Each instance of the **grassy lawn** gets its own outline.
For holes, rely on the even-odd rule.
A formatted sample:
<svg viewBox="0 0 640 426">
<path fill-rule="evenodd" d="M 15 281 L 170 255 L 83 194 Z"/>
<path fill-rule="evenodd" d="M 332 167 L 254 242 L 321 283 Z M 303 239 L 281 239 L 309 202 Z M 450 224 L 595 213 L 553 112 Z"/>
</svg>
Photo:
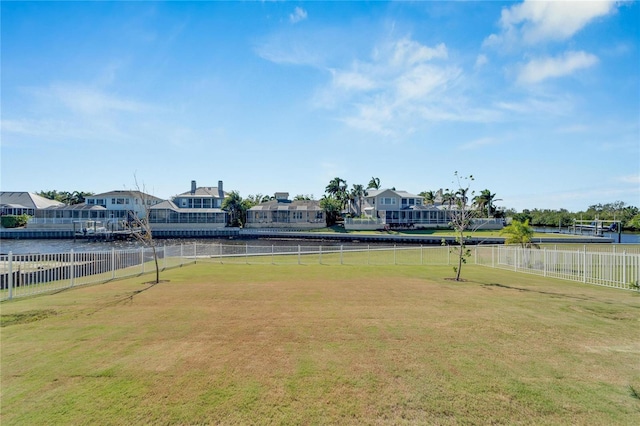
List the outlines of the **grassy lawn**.
<svg viewBox="0 0 640 426">
<path fill-rule="evenodd" d="M 1 304 L 1 425 L 22 424 L 426 424 L 582 424 L 587 425 L 640 424 L 640 294 L 472 266 L 464 268 L 462 283 L 450 281 L 451 267 L 328 265 L 278 265 L 200 264 L 163 272 L 161 285 L 148 286 L 150 275 Z"/>
</svg>

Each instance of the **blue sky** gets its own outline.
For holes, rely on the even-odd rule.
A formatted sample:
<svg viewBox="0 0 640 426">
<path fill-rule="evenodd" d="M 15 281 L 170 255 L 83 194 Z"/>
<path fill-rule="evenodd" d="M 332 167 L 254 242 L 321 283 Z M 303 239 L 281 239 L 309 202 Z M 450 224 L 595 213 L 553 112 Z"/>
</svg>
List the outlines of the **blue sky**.
<svg viewBox="0 0 640 426">
<path fill-rule="evenodd" d="M 201 186 L 215 186 L 222 179 L 226 190 L 238 190 L 242 196 L 280 191 L 321 197 L 329 180 L 339 175 L 351 185 L 379 177 L 383 186 L 414 192 L 453 187 L 454 171 L 476 177 L 471 189 L 496 192 L 499 205 L 514 209 L 541 208 L 583 210 L 592 204 L 620 201 L 640 207 L 640 2 L 499 2 L 1 2 L 1 189 L 5 191 L 76 190 L 98 192 L 135 187 L 135 175 L 148 191 L 164 199 L 188 190 L 193 179 Z"/>
</svg>

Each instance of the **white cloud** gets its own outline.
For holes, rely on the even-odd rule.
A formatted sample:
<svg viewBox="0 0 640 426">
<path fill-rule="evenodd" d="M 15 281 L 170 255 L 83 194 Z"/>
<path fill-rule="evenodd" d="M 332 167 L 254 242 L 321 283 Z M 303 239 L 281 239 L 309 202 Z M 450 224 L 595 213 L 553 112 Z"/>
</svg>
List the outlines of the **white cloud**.
<svg viewBox="0 0 640 426">
<path fill-rule="evenodd" d="M 306 19 L 307 17 L 307 11 L 299 7 L 296 7 L 293 13 L 289 15 L 289 19 L 291 23 L 297 23 Z"/>
<path fill-rule="evenodd" d="M 37 98 L 43 104 L 47 104 L 55 109 L 64 107 L 75 113 L 86 115 L 100 115 L 112 112 L 121 112 L 134 113 L 152 110 L 152 106 L 124 97 L 115 95 L 93 87 L 73 84 L 55 84 L 45 88 L 28 89 L 28 91 Z"/>
<path fill-rule="evenodd" d="M 477 68 L 475 69 L 480 68 L 487 64 L 489 61 L 487 56 L 483 54 L 481 54 L 477 56 L 476 61 L 474 67 Z"/>
<path fill-rule="evenodd" d="M 617 1 L 613 0 L 571 1 L 543 1 L 525 0 L 524 2 L 502 10 L 500 22 L 502 29 L 501 34 L 492 34 L 484 41 L 485 45 L 496 45 L 523 42 L 527 44 L 534 44 L 551 40 L 564 40 L 571 37 L 595 19 L 609 14 L 617 8 Z"/>
<path fill-rule="evenodd" d="M 493 145 L 499 144 L 499 141 L 497 139 L 490 137 L 481 138 L 474 140 L 470 141 L 459 146 L 458 149 L 463 151 L 470 150 L 474 150 Z"/>
<path fill-rule="evenodd" d="M 637 175 L 632 175 L 622 176 L 617 179 L 622 182 L 631 184 L 640 185 L 640 174 L 635 174 Z"/>
<path fill-rule="evenodd" d="M 315 99 L 325 108 L 341 110 L 341 121 L 352 127 L 387 136 L 414 131 L 416 126 L 411 121 L 423 122 L 427 120 L 456 120 L 462 117 L 455 108 L 448 104 L 449 100 L 444 94 L 462 77 L 462 71 L 459 67 L 441 62 L 448 59 L 448 51 L 444 42 L 433 46 L 427 46 L 409 38 L 405 37 L 398 40 L 393 40 L 376 46 L 370 59 L 352 62 L 348 67 L 331 69 L 332 80 L 330 84 L 319 92 Z"/>
<path fill-rule="evenodd" d="M 540 82 L 549 78 L 554 78 L 569 75 L 575 71 L 593 66 L 598 62 L 598 58 L 594 55 L 581 51 L 569 51 L 560 57 L 535 59 L 524 65 L 521 69 L 517 79 L 521 83 L 527 84 Z"/>
<path fill-rule="evenodd" d="M 337 88 L 348 90 L 365 91 L 371 90 L 377 87 L 377 83 L 369 76 L 364 73 L 354 70 L 348 70 L 344 71 L 331 69 L 331 72 L 333 76 L 333 85 Z"/>
</svg>

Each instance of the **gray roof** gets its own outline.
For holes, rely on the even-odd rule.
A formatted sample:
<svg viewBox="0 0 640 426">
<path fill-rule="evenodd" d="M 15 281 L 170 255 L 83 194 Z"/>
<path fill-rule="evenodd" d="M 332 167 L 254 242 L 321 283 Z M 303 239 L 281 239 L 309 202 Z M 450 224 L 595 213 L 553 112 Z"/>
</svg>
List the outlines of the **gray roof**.
<svg viewBox="0 0 640 426">
<path fill-rule="evenodd" d="M 96 199 L 100 198 L 121 197 L 128 197 L 142 199 L 149 199 L 153 201 L 162 201 L 162 199 L 146 193 L 136 190 L 115 190 L 107 192 L 93 195 L 85 197 L 86 198 Z"/>
<path fill-rule="evenodd" d="M 0 204 L 4 205 L 8 205 L 10 204 L 23 206 L 24 208 L 37 209 L 43 209 L 54 206 L 64 206 L 64 203 L 55 200 L 51 200 L 35 194 L 27 192 L 15 192 L 5 191 L 0 193 Z"/>
<path fill-rule="evenodd" d="M 194 192 L 188 191 L 178 195 L 173 198 L 181 198 L 196 197 L 200 198 L 204 197 L 221 198 L 225 198 L 227 194 L 223 191 L 219 191 L 218 187 L 198 187 Z"/>
<path fill-rule="evenodd" d="M 367 190 L 367 197 L 375 197 L 383 193 L 388 191 L 396 193 L 399 196 L 403 198 L 424 198 L 424 197 L 410 193 L 404 190 L 384 189 L 376 190 L 372 189 L 368 189 L 370 190 Z"/>
<path fill-rule="evenodd" d="M 75 211 L 107 211 L 106 207 L 99 205 L 89 205 L 85 203 L 79 203 L 81 204 L 70 205 L 52 206 L 47 208 L 47 210 L 54 210 Z"/>
<path fill-rule="evenodd" d="M 281 211 L 292 210 L 297 211 L 301 210 L 312 211 L 319 211 L 323 209 L 320 206 L 320 202 L 315 200 L 296 200 L 283 202 L 279 202 L 276 200 L 272 200 L 260 204 L 250 208 L 249 211 Z"/>
<path fill-rule="evenodd" d="M 220 213 L 224 211 L 219 208 L 182 208 L 176 205 L 172 200 L 166 200 L 161 202 L 150 207 L 150 210 L 170 210 L 181 213 Z"/>
</svg>

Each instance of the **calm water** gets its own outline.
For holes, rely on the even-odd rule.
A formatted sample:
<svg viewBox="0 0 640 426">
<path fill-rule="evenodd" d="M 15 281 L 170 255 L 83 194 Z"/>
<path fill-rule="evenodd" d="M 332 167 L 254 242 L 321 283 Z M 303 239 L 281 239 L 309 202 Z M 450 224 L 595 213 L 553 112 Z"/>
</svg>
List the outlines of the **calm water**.
<svg viewBox="0 0 640 426">
<path fill-rule="evenodd" d="M 73 250 L 77 252 L 100 251 L 115 249 L 124 249 L 140 247 L 140 243 L 136 241 L 94 242 L 83 240 L 36 240 L 0 240 L 0 253 L 5 254 L 11 252 L 17 254 L 40 253 L 59 253 Z M 268 240 L 252 239 L 248 240 L 232 239 L 157 239 L 158 245 L 168 245 L 191 244 L 195 243 L 204 244 L 246 245 L 255 246 L 297 246 L 298 244 L 306 246 L 340 246 L 341 242 L 284 240 Z M 640 234 L 622 233 L 622 244 L 640 244 Z M 609 238 L 617 238 L 617 234 L 605 235 Z M 355 243 L 347 243 L 351 246 Z"/>
<path fill-rule="evenodd" d="M 92 242 L 84 240 L 77 240 L 41 239 L 7 240 L 3 238 L 0 242 L 0 254 L 6 254 L 10 252 L 17 254 L 56 253 L 68 252 L 72 250 L 76 252 L 104 251 L 113 249 L 131 249 L 140 247 L 141 243 L 137 241 Z M 197 244 L 216 244 L 250 246 L 295 246 L 299 245 L 316 247 L 320 245 L 328 247 L 342 245 L 340 242 L 317 241 L 307 240 L 303 241 L 295 240 L 271 240 L 251 239 L 247 240 L 235 239 L 156 239 L 158 246 L 164 245 Z M 349 243 L 350 247 L 355 244 Z"/>
</svg>

